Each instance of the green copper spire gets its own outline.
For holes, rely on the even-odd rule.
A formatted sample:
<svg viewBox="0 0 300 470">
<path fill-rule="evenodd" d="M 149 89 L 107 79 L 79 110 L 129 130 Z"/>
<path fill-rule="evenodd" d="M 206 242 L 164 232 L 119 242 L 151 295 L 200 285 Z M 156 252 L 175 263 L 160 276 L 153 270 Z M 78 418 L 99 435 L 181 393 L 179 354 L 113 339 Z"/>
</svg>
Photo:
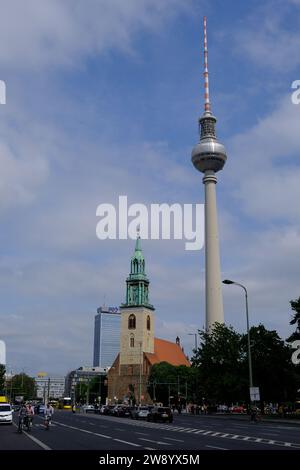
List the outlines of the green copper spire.
<svg viewBox="0 0 300 470">
<path fill-rule="evenodd" d="M 122 307 L 145 306 L 149 308 L 154 309 L 152 305 L 149 302 L 148 296 L 149 292 L 149 281 L 146 275 L 145 270 L 145 261 L 144 256 L 142 252 L 141 245 L 141 239 L 138 233 L 135 246 L 135 250 L 133 255 L 131 258 L 131 268 L 130 273 L 126 280 L 127 287 L 126 294 L 126 303 L 121 305 Z"/>
</svg>

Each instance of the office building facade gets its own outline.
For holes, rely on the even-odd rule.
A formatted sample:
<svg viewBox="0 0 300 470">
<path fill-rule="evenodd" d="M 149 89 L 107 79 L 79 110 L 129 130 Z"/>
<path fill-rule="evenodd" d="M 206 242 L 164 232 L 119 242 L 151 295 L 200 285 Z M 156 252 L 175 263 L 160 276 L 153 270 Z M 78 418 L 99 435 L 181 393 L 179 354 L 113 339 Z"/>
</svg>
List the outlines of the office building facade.
<svg viewBox="0 0 300 470">
<path fill-rule="evenodd" d="M 93 366 L 107 369 L 111 366 L 120 349 L 120 333 L 121 315 L 118 308 L 106 307 L 101 307 L 97 309 L 97 315 L 95 316 L 94 331 L 94 343 Z"/>
</svg>

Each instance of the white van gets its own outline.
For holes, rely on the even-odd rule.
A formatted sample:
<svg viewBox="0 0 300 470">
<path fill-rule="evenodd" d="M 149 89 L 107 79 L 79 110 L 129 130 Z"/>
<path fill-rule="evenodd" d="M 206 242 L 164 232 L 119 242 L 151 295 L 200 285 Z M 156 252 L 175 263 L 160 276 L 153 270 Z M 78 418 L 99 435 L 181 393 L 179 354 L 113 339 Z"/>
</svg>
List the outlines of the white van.
<svg viewBox="0 0 300 470">
<path fill-rule="evenodd" d="M 12 408 L 10 404 L 8 403 L 0 403 L 0 423 L 7 423 L 12 424 Z"/>
</svg>

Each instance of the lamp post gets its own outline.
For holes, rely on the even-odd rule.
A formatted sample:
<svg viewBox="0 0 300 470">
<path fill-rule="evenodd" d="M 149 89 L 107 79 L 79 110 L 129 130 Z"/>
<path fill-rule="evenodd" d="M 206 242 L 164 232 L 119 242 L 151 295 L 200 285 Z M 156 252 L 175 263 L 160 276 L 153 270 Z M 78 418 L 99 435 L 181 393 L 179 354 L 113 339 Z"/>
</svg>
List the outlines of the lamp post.
<svg viewBox="0 0 300 470">
<path fill-rule="evenodd" d="M 197 352 L 198 347 L 197 340 L 197 333 L 188 333 L 188 335 L 194 336 L 195 342 L 195 349 Z"/>
<path fill-rule="evenodd" d="M 140 363 L 139 380 L 139 405 L 141 405 L 141 399 L 142 381 L 142 341 L 139 342 L 140 350 Z"/>
<path fill-rule="evenodd" d="M 245 293 L 246 309 L 247 331 L 248 354 L 249 375 L 249 383 L 251 389 L 253 386 L 253 381 L 252 362 L 251 353 L 250 334 L 249 323 L 248 302 L 248 293 L 246 287 L 239 283 L 226 279 L 222 281 L 223 283 L 229 285 L 233 284 L 238 286 L 242 288 L 243 289 Z M 251 398 L 250 396 L 250 400 L 251 402 Z"/>
</svg>

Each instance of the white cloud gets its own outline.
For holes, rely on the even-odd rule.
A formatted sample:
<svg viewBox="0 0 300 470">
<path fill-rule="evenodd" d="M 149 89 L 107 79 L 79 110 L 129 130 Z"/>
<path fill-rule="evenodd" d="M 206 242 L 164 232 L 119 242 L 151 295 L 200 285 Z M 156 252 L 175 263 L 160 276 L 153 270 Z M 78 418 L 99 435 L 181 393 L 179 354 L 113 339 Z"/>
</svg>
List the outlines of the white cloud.
<svg viewBox="0 0 300 470">
<path fill-rule="evenodd" d="M 229 157 L 226 169 L 230 171 L 226 177 L 231 182 L 235 198 L 242 203 L 245 213 L 254 217 L 264 218 L 269 222 L 277 218 L 289 221 L 299 221 L 300 208 L 296 201 L 300 199 L 300 188 L 299 184 L 300 166 L 295 156 L 299 155 L 300 149 L 299 119 L 300 115 L 300 106 L 293 105 L 288 95 L 279 102 L 272 113 L 264 118 L 250 129 L 234 137 L 228 145 Z"/>
<path fill-rule="evenodd" d="M 179 0 L 68 0 L 28 0 L 24 2 L 17 0 L 1 1 L 0 8 L 1 19 L 0 38 L 0 61 L 4 64 L 15 67 L 35 67 L 78 64 L 82 55 L 91 55 L 115 48 L 132 53 L 132 38 L 139 31 L 158 31 L 165 21 L 169 21 L 174 15 L 187 9 L 190 2 L 183 2 Z"/>
<path fill-rule="evenodd" d="M 39 154 L 36 147 L 35 149 L 29 139 L 20 139 L 17 131 L 14 136 L 13 144 L 9 147 L 4 141 L 0 142 L 0 164 L 1 170 L 0 193 L 0 211 L 6 210 L 12 207 L 27 205 L 33 202 L 36 197 L 36 192 L 38 189 L 47 178 L 48 174 L 48 164 L 47 160 L 43 155 Z"/>
</svg>

